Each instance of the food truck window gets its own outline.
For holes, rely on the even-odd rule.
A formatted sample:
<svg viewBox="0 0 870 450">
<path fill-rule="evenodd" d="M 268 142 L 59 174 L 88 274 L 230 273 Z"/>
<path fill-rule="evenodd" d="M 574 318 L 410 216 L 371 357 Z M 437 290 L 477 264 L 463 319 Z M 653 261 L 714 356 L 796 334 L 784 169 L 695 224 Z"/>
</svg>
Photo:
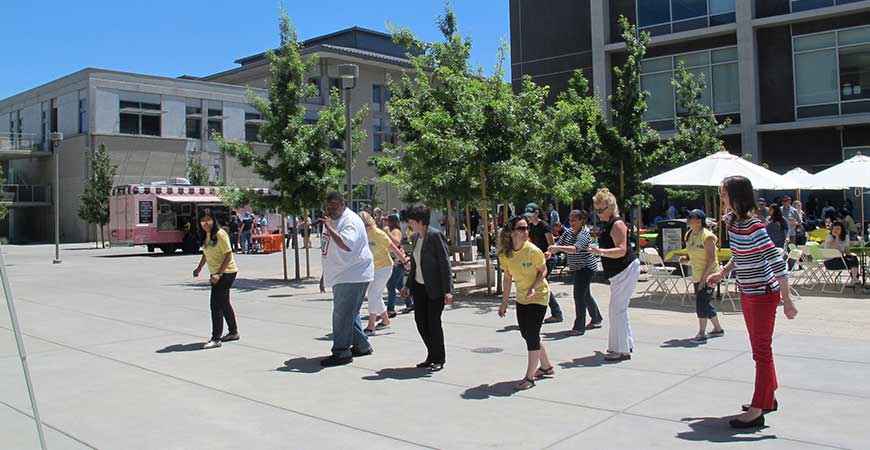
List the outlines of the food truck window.
<svg viewBox="0 0 870 450">
<path fill-rule="evenodd" d="M 150 201 L 139 201 L 139 224 L 149 224 L 153 223 L 153 203 Z"/>
<path fill-rule="evenodd" d="M 162 200 L 158 200 L 158 208 L 157 225 L 158 231 L 177 231 L 177 215 L 180 209 L 178 205 Z"/>
</svg>

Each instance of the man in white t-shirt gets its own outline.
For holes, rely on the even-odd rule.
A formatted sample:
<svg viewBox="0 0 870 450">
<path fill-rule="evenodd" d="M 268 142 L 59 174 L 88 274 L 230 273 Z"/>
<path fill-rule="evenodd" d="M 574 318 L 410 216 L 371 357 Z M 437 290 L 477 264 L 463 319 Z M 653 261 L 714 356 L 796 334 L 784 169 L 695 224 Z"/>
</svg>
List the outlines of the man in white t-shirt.
<svg viewBox="0 0 870 450">
<path fill-rule="evenodd" d="M 348 208 L 345 200 L 338 192 L 332 192 L 326 196 L 327 214 L 322 220 L 323 228 L 321 292 L 325 292 L 326 287 L 332 287 L 334 301 L 332 322 L 333 330 L 333 340 L 332 355 L 321 361 L 321 366 L 328 367 L 349 364 L 355 356 L 364 356 L 372 353 L 372 348 L 362 328 L 360 317 L 360 309 L 365 298 L 369 283 L 374 280 L 374 261 L 364 223 L 358 215 Z"/>
</svg>

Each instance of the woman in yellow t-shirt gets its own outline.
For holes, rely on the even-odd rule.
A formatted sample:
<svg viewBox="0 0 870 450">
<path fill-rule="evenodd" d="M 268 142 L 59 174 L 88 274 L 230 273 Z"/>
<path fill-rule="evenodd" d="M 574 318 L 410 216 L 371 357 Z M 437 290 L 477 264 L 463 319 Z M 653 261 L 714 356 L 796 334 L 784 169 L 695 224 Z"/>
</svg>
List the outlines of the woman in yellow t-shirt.
<svg viewBox="0 0 870 450">
<path fill-rule="evenodd" d="M 239 339 L 237 324 L 234 312 L 230 302 L 230 289 L 237 275 L 237 269 L 234 259 L 228 233 L 219 227 L 210 209 L 204 209 L 201 213 L 199 221 L 200 232 L 203 237 L 202 256 L 197 268 L 193 272 L 193 276 L 198 277 L 203 267 L 207 264 L 210 275 L 211 291 L 210 302 L 212 321 L 212 334 L 210 339 L 202 348 L 207 349 L 221 347 L 222 342 L 234 341 Z M 228 334 L 222 337 L 224 319 L 228 327 Z"/>
<path fill-rule="evenodd" d="M 398 255 L 404 262 L 404 256 L 393 242 L 388 234 L 377 226 L 374 218 L 368 212 L 362 211 L 360 216 L 365 224 L 370 249 L 374 258 L 374 280 L 370 282 L 367 292 L 369 315 L 369 322 L 364 331 L 367 335 L 373 335 L 376 330 L 382 330 L 390 327 L 390 319 L 383 298 L 383 293 L 392 274 L 394 262 L 391 253 Z M 376 322 L 377 316 L 381 316 L 381 323 Z"/>
<path fill-rule="evenodd" d="M 516 301 L 517 320 L 522 336 L 526 341 L 528 352 L 528 364 L 524 379 L 513 388 L 517 390 L 525 390 L 534 386 L 537 378 L 554 375 L 555 371 L 540 338 L 540 331 L 547 309 L 550 296 L 549 286 L 546 278 L 547 272 L 545 256 L 542 251 L 528 240 L 529 224 L 523 216 L 515 216 L 500 230 L 498 251 L 500 266 L 503 271 L 504 295 L 498 312 L 500 317 L 504 317 L 508 307 L 512 283 L 515 279 L 517 288 Z"/>
<path fill-rule="evenodd" d="M 713 289 L 705 284 L 708 275 L 718 270 L 717 255 L 717 237 L 706 226 L 706 215 L 701 209 L 695 209 L 688 213 L 687 222 L 690 228 L 686 238 L 688 258 L 682 257 L 679 261 L 683 264 L 691 263 L 692 273 L 692 279 L 694 284 L 696 297 L 696 312 L 699 322 L 699 332 L 690 342 L 697 344 L 706 343 L 708 337 L 719 337 L 725 334 L 719 322 L 715 309 L 712 304 L 713 294 Z M 706 328 L 708 320 L 713 323 L 713 330 L 708 334 Z"/>
</svg>

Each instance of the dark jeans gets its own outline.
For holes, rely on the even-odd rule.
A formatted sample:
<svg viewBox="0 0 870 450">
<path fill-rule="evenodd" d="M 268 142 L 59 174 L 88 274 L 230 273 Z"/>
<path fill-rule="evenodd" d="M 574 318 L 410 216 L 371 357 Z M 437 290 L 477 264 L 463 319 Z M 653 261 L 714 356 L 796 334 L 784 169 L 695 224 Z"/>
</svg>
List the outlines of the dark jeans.
<svg viewBox="0 0 870 450">
<path fill-rule="evenodd" d="M 224 273 L 219 279 L 217 283 L 211 286 L 210 304 L 212 320 L 212 340 L 219 340 L 223 332 L 223 323 L 226 319 L 229 333 L 233 334 L 238 332 L 235 314 L 230 302 L 230 289 L 236 277 L 237 273 Z"/>
<path fill-rule="evenodd" d="M 829 259 L 824 262 L 824 266 L 829 270 L 847 270 L 851 268 L 855 268 L 859 267 L 859 262 L 857 257 L 852 255 L 844 255 L 843 260 L 837 259 Z M 844 268 L 843 261 L 845 261 L 846 265 Z"/>
<path fill-rule="evenodd" d="M 517 319 L 522 336 L 526 342 L 528 351 L 536 351 L 541 349 L 540 331 L 547 310 L 547 306 L 536 304 L 525 304 L 517 303 L 516 307 Z"/>
<path fill-rule="evenodd" d="M 424 286 L 411 282 L 410 289 L 414 298 L 416 299 L 414 312 L 417 329 L 427 348 L 427 361 L 437 364 L 444 364 L 446 357 L 444 338 L 441 317 L 444 307 L 444 298 L 430 299 L 427 294 Z"/>
<path fill-rule="evenodd" d="M 239 250 L 239 233 L 237 232 L 231 232 L 230 234 L 230 238 L 232 249 L 234 252 Z"/>
<path fill-rule="evenodd" d="M 397 291 L 401 290 L 404 281 L 405 267 L 403 264 L 396 264 L 393 268 L 391 276 L 387 283 L 387 309 L 389 313 L 395 311 L 395 306 L 397 295 Z M 413 305 L 413 301 L 410 295 L 406 300 L 406 307 L 409 307 Z"/>
<path fill-rule="evenodd" d="M 713 288 L 707 286 L 701 283 L 694 283 L 696 298 L 696 312 L 699 319 L 703 318 L 710 319 L 715 318 L 717 315 L 715 308 L 712 304 L 713 296 Z"/>
<path fill-rule="evenodd" d="M 576 316 L 573 327 L 574 330 L 584 332 L 586 325 L 586 314 L 588 309 L 591 323 L 600 324 L 603 320 L 597 304 L 592 296 L 590 287 L 592 278 L 596 273 L 588 269 L 580 269 L 573 272 L 573 281 L 574 279 L 573 292 Z"/>
<path fill-rule="evenodd" d="M 558 318 L 562 318 L 563 314 L 560 306 L 556 299 L 552 289 L 550 291 L 549 307 L 551 311 L 551 316 Z M 547 262 L 547 275 L 546 279 L 549 281 L 550 274 L 551 274 L 555 267 L 556 260 L 551 257 Z"/>
</svg>

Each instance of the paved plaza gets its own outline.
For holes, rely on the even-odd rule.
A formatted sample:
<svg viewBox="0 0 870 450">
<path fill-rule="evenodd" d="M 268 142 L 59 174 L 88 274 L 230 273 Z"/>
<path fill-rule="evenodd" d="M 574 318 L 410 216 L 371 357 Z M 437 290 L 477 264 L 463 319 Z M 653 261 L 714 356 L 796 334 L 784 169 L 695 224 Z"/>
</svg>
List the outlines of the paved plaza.
<svg viewBox="0 0 870 450">
<path fill-rule="evenodd" d="M 497 316 L 498 299 L 464 291 L 444 313 L 448 364 L 434 375 L 412 367 L 426 356 L 411 315 L 398 315 L 390 329 L 373 337 L 374 355 L 356 359 L 350 366 L 322 369 L 318 360 L 330 352 L 331 295 L 318 293 L 319 250 L 312 250 L 312 279 L 297 283 L 282 282 L 280 255 L 237 255 L 240 274 L 232 293 L 242 339 L 215 350 L 197 350 L 210 334 L 207 277 L 190 278 L 199 256 L 148 254 L 141 248 L 92 249 L 85 245 L 64 246 L 62 265 L 52 265 L 53 246 L 3 246 L 50 449 L 221 449 L 368 448 L 667 449 L 730 448 L 777 449 L 870 448 L 870 434 L 866 427 L 870 404 L 870 299 L 853 294 L 835 295 L 803 291 L 798 318 L 789 322 L 779 312 L 774 343 L 779 380 L 780 411 L 767 416 L 767 427 L 754 433 L 729 429 L 727 421 L 752 395 L 754 370 L 743 320 L 726 301 L 722 322 L 727 334 L 698 347 L 689 343 L 697 328 L 693 307 L 673 297 L 663 306 L 637 295 L 629 312 L 636 344 L 633 360 L 607 365 L 599 352 L 606 351 L 608 286 L 593 284 L 593 292 L 605 316 L 605 327 L 575 338 L 565 333 L 574 317 L 570 286 L 564 278 L 551 282 L 566 312 L 566 323 L 543 326 L 544 339 L 558 372 L 522 394 L 511 389 L 525 371 L 526 353 L 512 309 L 504 320 Z M 5 304 L 0 315 L 0 449 L 31 449 L 39 446 Z"/>
</svg>

